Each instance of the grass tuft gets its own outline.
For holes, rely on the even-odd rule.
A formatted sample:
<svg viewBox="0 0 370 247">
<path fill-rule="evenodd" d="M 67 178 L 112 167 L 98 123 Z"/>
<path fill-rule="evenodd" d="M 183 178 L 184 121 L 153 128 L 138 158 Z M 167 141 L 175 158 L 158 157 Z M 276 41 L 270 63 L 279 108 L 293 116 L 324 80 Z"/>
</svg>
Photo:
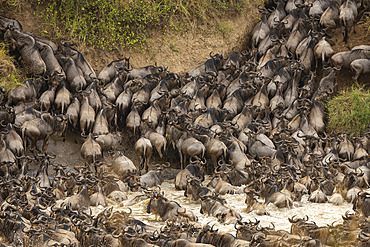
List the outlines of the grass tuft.
<svg viewBox="0 0 370 247">
<path fill-rule="evenodd" d="M 6 87 L 9 90 L 19 84 L 21 84 L 19 82 L 24 80 L 25 76 L 19 73 L 15 66 L 13 57 L 9 56 L 9 51 L 8 46 L 4 43 L 0 43 L 0 86 Z"/>
<path fill-rule="evenodd" d="M 366 90 L 357 85 L 348 90 L 345 90 L 339 93 L 339 95 L 328 101 L 326 105 L 328 113 L 328 122 L 327 129 L 331 132 L 349 132 L 354 135 L 357 136 L 361 135 L 365 130 L 369 128 L 370 122 L 370 90 Z"/>
</svg>

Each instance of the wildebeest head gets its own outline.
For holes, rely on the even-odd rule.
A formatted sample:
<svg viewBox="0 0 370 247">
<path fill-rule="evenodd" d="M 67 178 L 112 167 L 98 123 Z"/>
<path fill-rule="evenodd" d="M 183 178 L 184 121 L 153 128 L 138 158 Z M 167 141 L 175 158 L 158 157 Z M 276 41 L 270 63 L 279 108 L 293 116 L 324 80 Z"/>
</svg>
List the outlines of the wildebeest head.
<svg viewBox="0 0 370 247">
<path fill-rule="evenodd" d="M 218 54 L 212 55 L 212 51 L 210 54 L 210 56 L 211 58 L 206 61 L 205 64 L 205 72 L 207 73 L 212 72 L 217 73 L 218 70 L 222 67 L 223 61 L 224 60 L 222 55 Z"/>
<path fill-rule="evenodd" d="M 186 188 L 185 189 L 184 196 L 196 201 L 201 198 L 201 196 L 209 195 L 211 192 L 209 188 L 202 186 L 200 179 L 195 177 L 190 177 L 187 182 Z"/>
<path fill-rule="evenodd" d="M 157 209 L 159 205 L 159 201 L 163 200 L 167 201 L 167 199 L 163 197 L 164 193 L 163 191 L 162 193 L 160 192 L 154 191 L 151 196 L 150 200 L 147 207 L 147 213 L 151 213 L 152 210 L 153 212 L 153 208 Z"/>
<path fill-rule="evenodd" d="M 211 227 L 210 225 L 206 224 L 201 231 L 198 236 L 196 240 L 196 243 L 200 243 L 205 241 L 202 241 L 203 237 L 207 234 L 211 234 L 219 232 L 218 231 L 218 229 L 213 230 L 214 225 Z"/>
<path fill-rule="evenodd" d="M 363 214 L 366 218 L 367 217 L 370 215 L 370 194 L 366 192 L 359 192 L 357 198 L 354 203 L 353 206 L 353 210 L 356 210 Z"/>
<path fill-rule="evenodd" d="M 247 222 L 242 222 L 238 221 L 234 226 L 237 231 L 236 234 L 237 238 L 249 241 L 251 241 L 254 234 L 258 232 L 258 226 L 260 222 L 259 219 L 258 221 L 256 218 L 254 222 L 250 220 Z"/>
<path fill-rule="evenodd" d="M 137 191 L 139 189 L 141 184 L 140 183 L 140 177 L 135 174 L 135 172 L 129 172 L 128 176 L 125 179 L 125 181 L 128 185 L 132 191 Z"/>
<path fill-rule="evenodd" d="M 200 212 L 201 214 L 208 213 L 215 205 L 217 203 L 224 205 L 226 204 L 226 200 L 222 198 L 219 197 L 218 194 L 214 193 L 214 194 L 210 196 L 206 196 L 202 194 L 200 195 L 201 201 L 201 207 Z"/>
</svg>

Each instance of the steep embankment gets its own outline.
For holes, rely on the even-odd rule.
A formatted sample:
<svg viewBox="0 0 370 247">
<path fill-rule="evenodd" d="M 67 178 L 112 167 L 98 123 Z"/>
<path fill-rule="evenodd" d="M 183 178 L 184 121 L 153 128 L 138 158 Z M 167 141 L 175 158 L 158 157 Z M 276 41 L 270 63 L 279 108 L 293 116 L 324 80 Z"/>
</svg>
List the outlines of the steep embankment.
<svg viewBox="0 0 370 247">
<path fill-rule="evenodd" d="M 107 49 L 103 50 L 84 43 L 77 39 L 72 39 L 72 42 L 76 43 L 76 49 L 81 52 L 97 73 L 105 66 L 115 59 L 122 57 L 131 57 L 131 62 L 134 67 L 140 67 L 155 64 L 166 66 L 171 71 L 180 73 L 185 72 L 203 63 L 209 58 L 210 52 L 224 54 L 230 53 L 232 49 L 241 50 L 246 48 L 250 38 L 250 33 L 255 24 L 259 21 L 258 6 L 261 2 L 245 0 L 246 6 L 239 14 L 208 17 L 207 21 L 203 23 L 195 20 L 188 20 L 186 31 L 174 30 L 151 30 L 147 45 L 144 49 L 139 47 L 129 48 L 120 47 L 112 50 Z M 17 20 L 22 24 L 24 30 L 45 38 L 59 44 L 61 40 L 66 39 L 72 34 L 64 32 L 58 27 L 56 27 L 47 22 L 43 13 L 47 13 L 46 4 L 41 5 L 36 1 L 20 0 L 19 3 L 25 3 L 13 7 L 2 4 L 0 7 L 0 14 Z M 76 164 L 82 161 L 80 154 L 81 139 L 79 134 L 69 133 L 64 143 L 61 138 L 55 136 L 50 140 L 48 151 L 57 155 L 56 162 L 66 162 L 69 164 Z M 137 158 L 128 137 L 124 136 L 124 143 L 130 143 L 131 145 L 121 145 L 117 148 L 122 151 L 136 163 L 139 162 Z"/>
<path fill-rule="evenodd" d="M 215 53 L 226 54 L 230 53 L 233 48 L 240 50 L 244 49 L 249 39 L 249 34 L 259 17 L 257 6 L 261 1 L 243 1 L 245 5 L 241 12 L 236 14 L 213 17 L 207 17 L 207 22 L 203 24 L 199 21 L 189 19 L 187 23 L 182 26 L 182 30 L 173 31 L 169 28 L 165 30 L 156 29 L 150 30 L 150 36 L 145 47 L 123 48 L 122 46 L 116 49 L 111 50 L 107 49 L 103 50 L 89 46 L 78 40 L 72 40 L 77 46 L 76 48 L 83 53 L 86 59 L 90 62 L 94 69 L 98 72 L 111 61 L 120 57 L 131 57 L 131 61 L 134 67 L 140 67 L 155 64 L 168 66 L 168 70 L 175 72 L 185 72 L 201 64 L 208 58 L 211 51 Z M 24 30 L 46 38 L 58 44 L 63 39 L 57 37 L 60 36 L 66 39 L 71 33 L 60 33 L 56 35 L 56 27 L 51 25 L 42 17 L 42 13 L 47 13 L 46 6 L 37 4 L 37 1 L 27 1 L 19 8 L 0 7 L 0 14 L 12 18 L 17 19 L 23 26 Z"/>
<path fill-rule="evenodd" d="M 150 29 L 145 47 L 135 47 L 127 48 L 120 46 L 110 50 L 113 46 L 106 45 L 108 49 L 103 50 L 92 46 L 76 38 L 72 40 L 97 72 L 114 59 L 121 57 L 131 57 L 131 61 L 134 67 L 140 67 L 155 64 L 167 66 L 170 71 L 177 72 L 186 72 L 208 59 L 211 52 L 227 55 L 232 49 L 243 50 L 248 46 L 251 30 L 259 19 L 258 6 L 263 1 L 256 1 L 242 0 L 243 8 L 235 12 L 227 11 L 210 16 L 204 16 L 200 18 L 192 17 L 185 19 L 180 28 L 178 29 L 169 26 L 164 28 Z M 44 1 L 23 0 L 13 1 L 3 1 L 0 7 L 0 14 L 20 21 L 26 31 L 34 33 L 39 36 L 46 38 L 58 44 L 63 39 L 67 39 L 75 34 L 71 33 L 64 31 L 62 27 L 56 26 L 60 20 L 53 20 L 50 16 L 50 9 Z M 364 15 L 356 27 L 357 33 L 350 33 L 350 47 L 362 44 L 370 44 L 370 33 L 369 29 L 370 17 Z M 342 41 L 343 37 L 339 27 L 334 33 L 332 38 L 335 44 L 332 48 L 337 52 L 349 49 Z M 338 89 L 352 86 L 351 72 L 347 71 L 340 71 L 338 78 Z M 194 1 L 189 1 L 187 8 L 194 9 Z M 151 0 L 145 0 L 145 4 Z M 56 5 L 53 10 L 58 9 Z M 367 76 L 364 81 L 366 85 Z"/>
</svg>

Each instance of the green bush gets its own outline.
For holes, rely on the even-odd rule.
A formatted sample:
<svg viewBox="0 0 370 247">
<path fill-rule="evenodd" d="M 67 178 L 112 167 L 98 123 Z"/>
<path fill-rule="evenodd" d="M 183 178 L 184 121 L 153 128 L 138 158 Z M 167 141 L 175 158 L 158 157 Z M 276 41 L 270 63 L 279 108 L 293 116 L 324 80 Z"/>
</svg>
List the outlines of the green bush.
<svg viewBox="0 0 370 247">
<path fill-rule="evenodd" d="M 25 75 L 20 74 L 20 70 L 17 70 L 14 61 L 13 57 L 9 56 L 9 51 L 8 47 L 5 43 L 1 42 L 0 43 L 0 86 L 6 87 L 9 90 L 17 85 L 21 82 L 25 80 Z"/>
<path fill-rule="evenodd" d="M 0 6 L 4 7 L 2 8 L 11 9 L 20 9 L 24 6 L 25 2 L 25 0 L 0 0 Z"/>
<path fill-rule="evenodd" d="M 54 34 L 58 38 L 65 38 L 72 39 L 97 48 L 106 49 L 114 49 L 122 46 L 130 48 L 135 47 L 143 48 L 150 40 L 151 30 L 155 29 L 161 31 L 165 36 L 168 31 L 185 31 L 191 22 L 204 25 L 211 24 L 214 17 L 244 12 L 249 4 L 249 0 L 232 1 L 228 0 L 123 0 L 58 0 L 52 1 L 42 0 L 38 0 L 38 4 L 44 6 L 45 11 L 40 14 L 53 28 Z"/>
<path fill-rule="evenodd" d="M 349 132 L 357 136 L 362 134 L 369 127 L 370 123 L 370 90 L 366 90 L 357 86 L 353 86 L 351 90 L 348 90 L 340 92 L 339 95 L 328 101 L 326 105 L 328 113 L 328 130 L 332 132 Z"/>
</svg>

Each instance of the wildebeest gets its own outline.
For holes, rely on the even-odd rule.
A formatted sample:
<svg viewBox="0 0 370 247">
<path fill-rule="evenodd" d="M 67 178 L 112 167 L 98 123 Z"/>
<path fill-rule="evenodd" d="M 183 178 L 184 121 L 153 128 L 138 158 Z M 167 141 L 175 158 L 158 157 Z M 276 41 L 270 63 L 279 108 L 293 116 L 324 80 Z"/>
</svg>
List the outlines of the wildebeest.
<svg viewBox="0 0 370 247">
<path fill-rule="evenodd" d="M 155 191 L 152 194 L 151 198 L 147 207 L 147 213 L 153 213 L 159 216 L 163 221 L 168 220 L 174 220 L 179 217 L 183 217 L 188 219 L 191 221 L 197 221 L 197 217 L 191 211 L 187 212 L 186 213 L 186 209 L 182 208 L 178 203 L 174 201 L 170 201 L 164 197 L 164 195 Z"/>
<path fill-rule="evenodd" d="M 193 177 L 194 178 L 189 178 L 187 182 L 186 188 L 184 192 L 184 196 L 189 198 L 195 201 L 199 200 L 201 196 L 206 196 L 211 193 L 211 190 L 208 188 L 204 186 L 203 187 L 199 178 Z"/>
<path fill-rule="evenodd" d="M 357 198 L 354 203 L 353 205 L 353 209 L 356 210 L 357 210 L 361 213 L 366 217 L 368 217 L 370 214 L 370 197 L 369 193 L 365 192 L 359 192 Z"/>
<path fill-rule="evenodd" d="M 14 108 L 10 107 L 6 107 L 8 108 L 0 108 L 0 128 L 4 128 L 7 127 L 8 124 L 13 124 L 15 122 L 15 118 L 16 116 L 14 110 Z"/>
<path fill-rule="evenodd" d="M 123 179 L 128 175 L 137 172 L 137 168 L 132 161 L 121 152 L 117 151 L 112 154 L 112 155 L 107 157 L 106 160 L 107 161 L 106 166 L 110 169 L 107 169 L 112 171 L 116 174 L 122 179 Z"/>
<path fill-rule="evenodd" d="M 62 67 L 65 72 L 66 76 L 66 79 L 70 87 L 73 92 L 81 92 L 87 85 L 87 83 L 81 71 L 77 66 L 75 62 L 72 58 L 63 56 L 57 56 L 57 58 Z"/>
<path fill-rule="evenodd" d="M 226 202 L 225 199 L 218 197 L 218 195 L 205 196 L 201 195 L 201 206 L 200 213 L 205 214 L 216 217 L 221 223 L 228 224 L 235 224 L 239 219 L 239 222 L 242 218 L 240 214 L 234 210 L 225 206 Z"/>
<path fill-rule="evenodd" d="M 69 43 L 71 42 L 62 41 L 58 48 L 62 53 L 63 55 L 67 57 L 72 58 L 75 64 L 82 72 L 84 78 L 87 82 L 91 82 L 93 78 L 96 78 L 96 74 L 91 66 L 85 59 L 81 52 L 80 52 L 73 48 L 73 44 Z"/>
<path fill-rule="evenodd" d="M 46 66 L 46 72 L 47 72 L 51 75 L 55 75 L 60 77 L 60 79 L 65 79 L 66 77 L 65 73 L 62 68 L 55 56 L 52 48 L 50 45 L 36 40 L 36 46 L 39 51 L 42 58 Z"/>
<path fill-rule="evenodd" d="M 359 79 L 360 75 L 369 74 L 370 72 L 370 60 L 369 58 L 367 59 L 357 59 L 351 62 L 350 67 L 353 72 L 353 78 L 356 82 Z"/>
<path fill-rule="evenodd" d="M 103 157 L 102 148 L 94 139 L 95 139 L 92 133 L 90 133 L 82 145 L 80 150 L 81 154 L 81 155 L 87 163 L 95 163 L 96 161 L 100 161 L 102 158 Z"/>
<path fill-rule="evenodd" d="M 140 182 L 142 186 L 147 187 L 153 187 L 159 185 L 161 185 L 164 179 L 163 172 L 164 168 L 168 167 L 171 165 L 168 163 L 164 164 L 159 164 L 155 166 L 153 166 L 153 169 L 148 172 L 140 177 Z"/>
<path fill-rule="evenodd" d="M 44 81 L 40 78 L 36 79 L 29 79 L 25 81 L 22 85 L 18 85 L 11 90 L 9 91 L 6 106 L 16 105 L 20 102 L 27 102 L 33 100 L 35 100 L 37 95 L 38 94 L 40 89 L 43 82 Z"/>
<path fill-rule="evenodd" d="M 350 65 L 354 60 L 359 59 L 369 59 L 370 57 L 370 50 L 364 49 L 358 49 L 354 50 L 341 52 L 339 52 L 335 54 L 331 57 L 331 60 L 333 64 L 336 68 L 341 68 L 350 69 Z"/>
<path fill-rule="evenodd" d="M 66 124 L 66 120 L 67 120 L 65 116 L 53 116 L 48 113 L 43 113 L 40 118 L 36 118 L 25 122 L 21 127 L 22 138 L 24 143 L 25 150 L 27 146 L 26 144 L 28 138 L 31 142 L 31 151 L 35 150 L 37 141 L 43 139 L 43 144 L 42 151 L 45 152 L 47 147 L 49 138 L 53 133 L 58 132 L 62 134 L 65 130 Z"/>
<path fill-rule="evenodd" d="M 356 20 L 358 13 L 357 9 L 356 2 L 352 0 L 345 0 L 341 6 L 340 8 L 340 12 L 339 16 L 341 25 L 345 28 L 344 35 L 344 39 L 343 41 L 347 43 L 349 37 L 349 33 L 353 27 L 355 33 L 355 28 Z"/>
<path fill-rule="evenodd" d="M 98 78 L 103 84 L 104 86 L 107 82 L 108 83 L 117 75 L 119 71 L 126 68 L 128 69 L 129 67 L 129 58 L 124 58 L 122 59 L 118 59 L 113 61 L 103 68 L 101 72 L 99 73 Z"/>
<path fill-rule="evenodd" d="M 23 141 L 22 139 L 15 130 L 12 126 L 13 125 L 9 124 L 7 129 L 7 133 L 5 137 L 5 141 L 8 147 L 12 152 L 18 156 L 20 156 L 24 154 L 24 150 Z"/>
<path fill-rule="evenodd" d="M 27 34 L 13 28 L 9 28 L 4 35 L 4 39 L 11 42 L 14 48 L 16 47 L 20 53 L 22 58 L 22 63 L 28 73 L 33 74 L 40 75 L 46 73 L 46 66 L 36 46 L 35 39 L 31 36 Z"/>
<path fill-rule="evenodd" d="M 236 239 L 232 234 L 228 233 L 218 233 L 218 230 L 214 230 L 212 225 L 212 227 L 207 224 L 202 229 L 199 233 L 196 240 L 196 243 L 204 243 L 211 244 L 214 246 L 219 247 L 223 247 L 244 246 L 249 246 L 249 241 L 239 240 L 241 239 Z"/>
<path fill-rule="evenodd" d="M 178 190 L 182 190 L 186 189 L 187 184 L 187 180 L 191 177 L 197 177 L 202 181 L 204 181 L 205 172 L 203 167 L 201 163 L 199 162 L 195 162 L 197 163 L 187 165 L 184 169 L 177 174 L 175 180 L 175 188 Z"/>
</svg>

